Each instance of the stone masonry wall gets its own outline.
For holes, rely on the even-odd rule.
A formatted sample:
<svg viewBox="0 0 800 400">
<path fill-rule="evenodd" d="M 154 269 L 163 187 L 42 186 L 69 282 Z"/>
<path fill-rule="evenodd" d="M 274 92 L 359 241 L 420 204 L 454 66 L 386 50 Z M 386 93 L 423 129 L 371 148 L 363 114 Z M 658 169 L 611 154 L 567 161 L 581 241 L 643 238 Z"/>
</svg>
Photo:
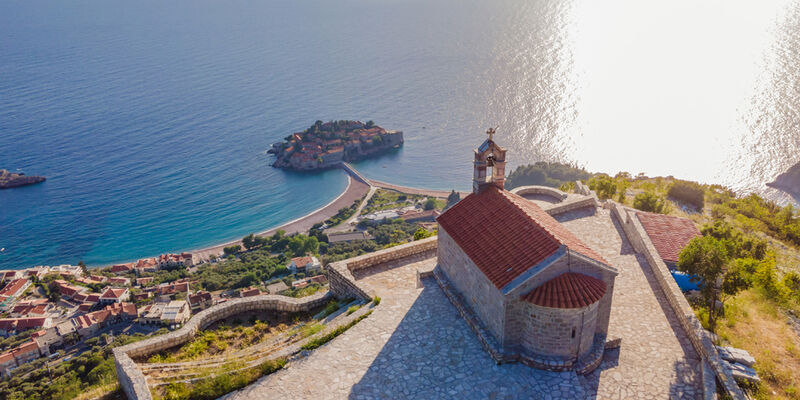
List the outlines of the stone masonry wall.
<svg viewBox="0 0 800 400">
<path fill-rule="evenodd" d="M 546 266 L 544 270 L 538 273 L 508 293 L 507 298 L 519 298 L 544 283 L 566 272 L 578 272 L 602 280 L 607 286 L 606 293 L 598 302 L 597 322 L 596 327 L 599 334 L 606 335 L 608 331 L 608 326 L 610 319 L 610 311 L 616 273 L 613 269 L 603 269 L 586 261 L 583 257 L 578 256 L 571 251 L 567 251 L 566 255 L 555 261 L 550 265 Z M 522 303 L 511 301 L 508 305 L 508 314 L 506 324 L 510 333 L 505 345 L 512 345 L 521 342 L 520 333 L 524 331 L 525 321 L 527 320 L 525 308 Z"/>
<path fill-rule="evenodd" d="M 209 308 L 197 314 L 182 327 L 175 331 L 123 346 L 114 349 L 115 365 L 120 386 L 130 400 L 148 400 L 152 399 L 145 377 L 132 358 L 142 357 L 183 344 L 192 339 L 198 331 L 219 320 L 242 313 L 256 311 L 275 311 L 291 313 L 306 312 L 326 304 L 332 296 L 328 293 L 317 293 L 311 296 L 300 298 L 293 298 L 284 296 L 266 295 L 235 299 Z"/>
<path fill-rule="evenodd" d="M 553 355 L 563 357 L 567 359 L 574 359 L 583 355 L 591 349 L 594 337 L 598 302 L 582 308 L 566 309 L 543 307 L 525 302 L 524 306 L 526 311 L 525 327 L 522 339 L 522 344 L 525 349 L 541 355 Z"/>
<path fill-rule="evenodd" d="M 441 226 L 438 233 L 439 243 L 437 257 L 439 266 L 450 281 L 468 305 L 492 334 L 499 344 L 505 341 L 504 334 L 505 315 L 504 298 L 501 292 L 486 277 L 474 263 L 460 248 Z"/>
<path fill-rule="evenodd" d="M 635 211 L 622 206 L 612 201 L 608 201 L 606 205 L 620 224 L 628 239 L 637 252 L 644 255 L 654 274 L 659 285 L 696 351 L 710 367 L 716 377 L 730 396 L 735 399 L 745 399 L 744 395 L 728 369 L 724 368 L 722 361 L 708 333 L 702 326 L 685 297 L 671 275 L 666 265 L 658 254 L 652 242 L 639 221 L 635 216 Z M 708 374 L 704 373 L 703 385 L 706 399 L 713 399 L 716 394 L 716 387 L 715 382 L 708 382 Z"/>
</svg>

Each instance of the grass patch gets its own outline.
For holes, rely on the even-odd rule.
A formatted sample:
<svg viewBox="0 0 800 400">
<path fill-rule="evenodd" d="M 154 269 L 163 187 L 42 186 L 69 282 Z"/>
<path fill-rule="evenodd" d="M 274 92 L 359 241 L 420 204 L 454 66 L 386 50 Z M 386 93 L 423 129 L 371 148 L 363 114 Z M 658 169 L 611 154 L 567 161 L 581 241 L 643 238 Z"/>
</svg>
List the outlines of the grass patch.
<svg viewBox="0 0 800 400">
<path fill-rule="evenodd" d="M 348 308 L 347 313 L 347 315 L 350 315 L 362 307 L 361 303 L 357 305 L 354 305 Z"/>
<path fill-rule="evenodd" d="M 381 298 L 377 296 L 375 296 L 372 301 L 373 306 L 376 306 L 380 304 L 381 300 Z"/>
<path fill-rule="evenodd" d="M 341 307 L 339 303 L 335 300 L 331 300 L 327 305 L 321 315 L 320 319 L 323 319 L 334 313 Z"/>
<path fill-rule="evenodd" d="M 328 333 L 320 337 L 311 340 L 307 343 L 301 346 L 301 349 L 306 350 L 313 350 L 323 345 L 336 337 L 340 335 L 362 320 L 369 316 L 373 312 L 371 310 L 366 313 L 362 315 L 345 325 L 340 326 Z"/>
<path fill-rule="evenodd" d="M 299 332 L 301 336 L 301 337 L 305 338 L 313 335 L 321 331 L 324 327 L 324 325 L 319 323 L 315 323 L 313 324 L 309 324 L 302 327 Z"/>
<path fill-rule="evenodd" d="M 746 349 L 756 360 L 754 367 L 763 381 L 749 390 L 757 399 L 779 398 L 800 399 L 800 349 L 798 349 L 796 333 L 786 323 L 785 318 L 780 311 L 780 305 L 769 299 L 760 289 L 750 289 L 740 294 L 730 301 L 726 309 L 725 317 L 720 319 L 717 329 L 720 338 L 737 348 Z"/>
<path fill-rule="evenodd" d="M 257 366 L 242 370 L 235 371 L 235 373 L 225 373 L 212 378 L 205 379 L 189 384 L 181 382 L 177 382 L 167 385 L 160 399 L 165 400 L 213 400 L 233 391 L 240 389 L 252 383 L 263 376 L 270 374 L 284 367 L 287 362 L 285 358 L 280 358 L 275 360 L 269 360 L 262 363 Z"/>
</svg>

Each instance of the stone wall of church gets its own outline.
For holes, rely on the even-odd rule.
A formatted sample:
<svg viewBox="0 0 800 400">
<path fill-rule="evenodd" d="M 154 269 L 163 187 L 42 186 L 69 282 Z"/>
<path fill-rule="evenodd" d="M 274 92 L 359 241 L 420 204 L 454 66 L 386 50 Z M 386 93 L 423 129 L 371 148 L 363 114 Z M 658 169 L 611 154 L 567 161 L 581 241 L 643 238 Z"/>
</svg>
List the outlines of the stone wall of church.
<svg viewBox="0 0 800 400">
<path fill-rule="evenodd" d="M 566 309 L 543 307 L 520 300 L 520 307 L 525 311 L 524 328 L 522 332 L 521 345 L 525 350 L 534 354 L 559 357 L 566 359 L 574 359 L 587 353 L 591 348 L 593 342 L 597 317 L 598 303 L 582 308 Z"/>
<path fill-rule="evenodd" d="M 438 232 L 438 246 L 437 253 L 439 266 L 470 308 L 478 317 L 499 343 L 503 343 L 503 333 L 505 320 L 504 299 L 499 290 L 485 276 L 474 263 L 460 248 L 444 229 L 441 225 Z"/>
<path fill-rule="evenodd" d="M 551 264 L 507 294 L 507 302 L 506 331 L 504 346 L 522 345 L 527 331 L 527 325 L 529 317 L 526 303 L 518 299 L 544 283 L 566 272 L 575 272 L 584 274 L 604 281 L 607 286 L 606 293 L 597 303 L 595 333 L 607 335 L 609 322 L 612 296 L 614 288 L 615 274 L 590 263 L 583 258 L 568 251 L 564 256 L 556 260 Z"/>
</svg>

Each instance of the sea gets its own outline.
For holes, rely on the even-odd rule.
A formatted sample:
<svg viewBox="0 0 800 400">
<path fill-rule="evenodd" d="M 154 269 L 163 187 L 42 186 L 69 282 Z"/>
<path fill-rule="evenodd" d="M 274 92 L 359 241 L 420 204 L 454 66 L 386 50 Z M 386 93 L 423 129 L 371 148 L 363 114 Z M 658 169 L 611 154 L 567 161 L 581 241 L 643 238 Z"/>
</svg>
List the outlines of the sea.
<svg viewBox="0 0 800 400">
<path fill-rule="evenodd" d="M 0 192 L 0 270 L 83 261 L 92 267 L 213 245 L 282 224 L 321 207 L 337 197 L 348 183 L 341 170 L 299 174 L 270 167 L 269 145 L 320 120 L 358 119 L 405 132 L 405 146 L 387 155 L 355 164 L 367 177 L 403 185 L 445 190 L 470 188 L 472 150 L 483 141 L 488 127 L 497 127 L 496 141 L 508 148 L 509 168 L 538 161 L 565 161 L 594 171 L 643 173 L 725 184 L 741 192 L 758 192 L 784 204 L 792 199 L 764 185 L 800 159 L 800 3 L 796 0 L 745 2 L 676 0 L 672 1 L 430 0 L 136 0 L 3 0 L 0 4 L 0 168 L 48 177 L 46 183 Z"/>
</svg>

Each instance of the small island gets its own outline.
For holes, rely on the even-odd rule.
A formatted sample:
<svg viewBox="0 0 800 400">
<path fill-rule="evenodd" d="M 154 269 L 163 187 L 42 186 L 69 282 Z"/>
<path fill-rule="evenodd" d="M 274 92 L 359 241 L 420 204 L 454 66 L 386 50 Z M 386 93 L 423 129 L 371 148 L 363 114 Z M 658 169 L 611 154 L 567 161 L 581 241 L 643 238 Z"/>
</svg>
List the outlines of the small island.
<svg viewBox="0 0 800 400">
<path fill-rule="evenodd" d="M 386 130 L 370 121 L 366 122 L 347 120 L 324 122 L 318 120 L 309 129 L 287 136 L 282 142 L 274 143 L 268 153 L 276 154 L 276 160 L 272 165 L 273 167 L 297 170 L 312 170 L 329 168 L 337 166 L 343 162 L 357 161 L 403 145 L 403 132 Z"/>
<path fill-rule="evenodd" d="M 767 186 L 781 190 L 795 197 L 800 197 L 800 163 L 797 163 L 786 171 L 778 176 L 773 182 L 767 183 Z"/>
<path fill-rule="evenodd" d="M 46 180 L 46 178 L 42 176 L 27 176 L 22 173 L 13 173 L 9 171 L 4 169 L 0 169 L 0 189 L 13 188 L 23 186 L 30 185 L 42 182 Z"/>
</svg>

